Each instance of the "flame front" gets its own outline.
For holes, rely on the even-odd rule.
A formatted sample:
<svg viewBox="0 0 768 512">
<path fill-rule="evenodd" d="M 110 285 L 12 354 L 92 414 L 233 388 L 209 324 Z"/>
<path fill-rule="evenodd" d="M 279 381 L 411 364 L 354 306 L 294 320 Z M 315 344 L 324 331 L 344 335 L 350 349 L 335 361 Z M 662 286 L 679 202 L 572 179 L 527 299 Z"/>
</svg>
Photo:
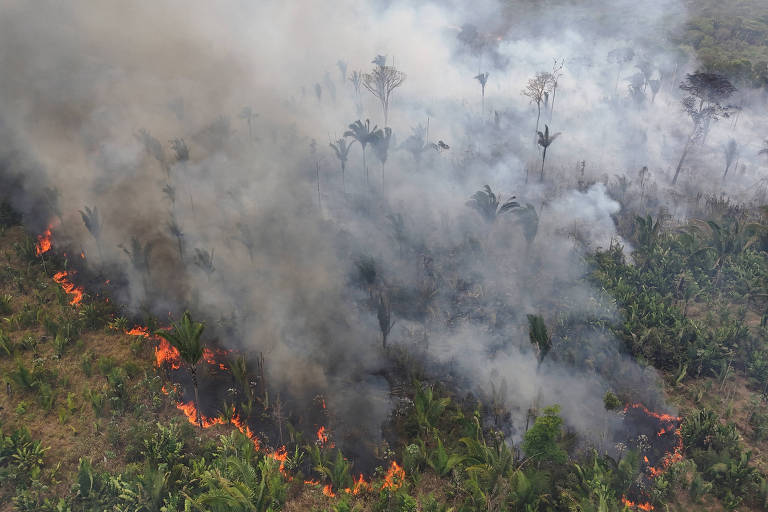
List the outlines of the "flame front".
<svg viewBox="0 0 768 512">
<path fill-rule="evenodd" d="M 323 487 L 322 491 L 325 496 L 331 497 L 335 497 L 337 495 L 332 491 L 332 487 L 331 484 L 328 484 Z"/>
<path fill-rule="evenodd" d="M 654 506 L 649 503 L 636 503 L 630 500 L 623 496 L 621 500 L 624 506 L 647 512 L 654 510 Z"/>
<path fill-rule="evenodd" d="M 185 403 L 181 402 L 176 404 L 176 407 L 184 413 L 187 417 L 189 422 L 195 425 L 198 425 L 198 415 L 199 413 L 202 424 L 203 428 L 209 428 L 215 425 L 222 424 L 225 422 L 220 418 L 210 418 L 203 415 L 196 408 L 194 403 L 190 401 L 191 402 Z"/>
<path fill-rule="evenodd" d="M 203 358 L 207 363 L 219 368 L 220 370 L 224 371 L 228 371 L 229 369 L 227 366 L 216 359 L 217 357 L 222 358 L 228 356 L 228 351 L 221 349 L 217 349 L 213 350 L 206 347 L 203 350 Z"/>
<path fill-rule="evenodd" d="M 254 444 L 254 446 L 257 451 L 260 450 L 260 442 L 258 438 L 251 430 L 247 424 L 237 415 L 232 418 L 232 422 L 238 430 L 251 440 Z"/>
<path fill-rule="evenodd" d="M 52 228 L 54 227 L 50 224 L 43 234 L 37 236 L 37 242 L 35 248 L 36 256 L 40 257 L 44 254 L 51 250 L 52 246 L 52 240 L 51 242 L 52 232 Z"/>
<path fill-rule="evenodd" d="M 83 299 L 84 291 L 83 287 L 78 287 L 69 280 L 70 274 L 66 271 L 62 271 L 54 274 L 53 278 L 56 283 L 58 283 L 67 294 L 72 296 L 70 303 L 72 305 L 79 305 Z"/>
<path fill-rule="evenodd" d="M 638 409 L 642 411 L 647 415 L 657 419 L 664 424 L 657 433 L 658 438 L 667 435 L 674 435 L 676 439 L 675 447 L 661 459 L 661 463 L 658 467 L 651 466 L 647 456 L 643 457 L 646 463 L 651 477 L 655 477 L 665 472 L 670 465 L 683 460 L 683 441 L 678 429 L 681 418 L 667 414 L 652 412 L 643 405 L 638 403 L 633 403 L 625 406 L 624 410 L 625 414 L 629 409 Z M 651 510 L 649 509 L 639 508 L 642 510 Z"/>
<path fill-rule="evenodd" d="M 389 489 L 396 490 L 400 488 L 403 484 L 405 479 L 405 472 L 403 468 L 398 465 L 396 461 L 392 461 L 392 463 L 384 479 L 384 482 L 381 489 Z"/>
</svg>

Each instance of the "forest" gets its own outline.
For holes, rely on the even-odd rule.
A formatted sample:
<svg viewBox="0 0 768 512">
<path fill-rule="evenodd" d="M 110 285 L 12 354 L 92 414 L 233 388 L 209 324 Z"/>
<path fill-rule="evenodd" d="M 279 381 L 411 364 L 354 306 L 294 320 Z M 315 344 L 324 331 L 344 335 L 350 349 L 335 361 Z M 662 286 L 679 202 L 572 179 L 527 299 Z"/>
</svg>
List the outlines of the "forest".
<svg viewBox="0 0 768 512">
<path fill-rule="evenodd" d="M 758 0 L 625 0 L 341 1 L 337 4 L 260 2 L 138 4 L 0 0 L 0 365 L 0 511 L 87 512 L 255 511 L 260 512 L 583 512 L 768 510 L 768 5 Z"/>
</svg>

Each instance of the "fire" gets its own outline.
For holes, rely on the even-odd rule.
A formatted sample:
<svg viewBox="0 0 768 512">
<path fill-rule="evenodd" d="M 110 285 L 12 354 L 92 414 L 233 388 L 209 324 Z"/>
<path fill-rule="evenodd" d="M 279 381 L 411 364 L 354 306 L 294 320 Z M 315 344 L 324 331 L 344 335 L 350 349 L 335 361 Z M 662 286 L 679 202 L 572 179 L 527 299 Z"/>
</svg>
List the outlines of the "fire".
<svg viewBox="0 0 768 512">
<path fill-rule="evenodd" d="M 392 461 L 392 463 L 384 479 L 384 482 L 382 486 L 382 490 L 388 488 L 394 490 L 398 489 L 403 485 L 405 477 L 405 472 L 403 468 L 398 465 L 396 461 Z"/>
<path fill-rule="evenodd" d="M 84 252 L 82 250 L 80 254 L 81 259 L 86 259 L 86 256 Z"/>
<path fill-rule="evenodd" d="M 56 283 L 60 284 L 62 288 L 68 295 L 72 295 L 70 302 L 71 305 L 79 305 L 83 299 L 84 291 L 82 287 L 78 287 L 69 280 L 70 274 L 66 271 L 61 271 L 54 274 L 53 278 Z"/>
<path fill-rule="evenodd" d="M 125 332 L 126 334 L 134 336 L 140 336 L 146 338 L 150 337 L 149 331 L 147 327 L 139 326 L 135 326 L 135 327 Z"/>
<path fill-rule="evenodd" d="M 317 480 L 305 480 L 304 483 L 306 485 L 314 485 L 312 486 L 320 485 L 320 482 Z"/>
<path fill-rule="evenodd" d="M 654 506 L 649 503 L 636 503 L 630 500 L 625 497 L 622 497 L 622 504 L 629 508 L 635 508 L 635 509 L 648 512 L 654 510 Z"/>
<path fill-rule="evenodd" d="M 683 443 L 682 438 L 678 430 L 681 418 L 667 414 L 657 413 L 651 411 L 641 404 L 635 403 L 626 405 L 624 410 L 625 414 L 629 409 L 640 409 L 646 414 L 657 419 L 664 424 L 657 433 L 658 438 L 669 434 L 675 436 L 676 442 L 672 451 L 664 455 L 659 466 L 651 466 L 647 456 L 643 457 L 646 463 L 651 477 L 655 477 L 664 472 L 672 464 L 681 461 L 683 457 Z M 651 510 L 649 509 L 640 509 L 643 510 Z"/>
<path fill-rule="evenodd" d="M 35 249 L 36 253 L 36 256 L 40 257 L 44 254 L 51 250 L 52 246 L 52 240 L 51 242 L 52 232 L 52 225 L 49 225 L 43 234 L 37 236 L 37 241 Z"/>
<path fill-rule="evenodd" d="M 251 430 L 247 424 L 236 414 L 232 419 L 232 423 L 247 437 L 254 443 L 254 446 L 257 451 L 260 449 L 260 442 L 258 438 Z"/>
<path fill-rule="evenodd" d="M 318 440 L 321 444 L 323 444 L 327 443 L 328 439 L 328 435 L 326 432 L 326 428 L 322 425 L 318 430 L 316 435 Z"/>
<path fill-rule="evenodd" d="M 358 479 L 354 481 L 353 486 L 351 490 L 348 488 L 344 491 L 349 494 L 357 495 L 364 491 L 370 491 L 371 487 L 370 483 L 366 482 L 362 474 L 360 474 Z"/>
<path fill-rule="evenodd" d="M 209 428 L 216 425 L 225 423 L 221 418 L 209 418 L 199 413 L 193 402 L 191 402 L 185 403 L 180 402 L 176 404 L 176 407 L 184 413 L 187 417 L 189 422 L 196 425 L 198 424 L 198 414 L 200 414 L 200 418 L 202 421 L 203 428 Z"/>
<path fill-rule="evenodd" d="M 325 496 L 331 497 L 335 497 L 337 495 L 332 491 L 332 487 L 331 484 L 328 484 L 323 487 L 322 491 Z"/>
<path fill-rule="evenodd" d="M 287 451 L 285 446 L 283 446 L 276 451 L 269 454 L 270 457 L 278 461 L 280 461 L 280 465 L 279 469 L 280 473 L 287 478 L 291 479 L 290 478 L 284 466 L 287 459 Z"/>
<path fill-rule="evenodd" d="M 216 357 L 225 357 L 229 353 L 222 349 L 218 349 L 212 350 L 207 347 L 203 349 L 203 358 L 207 363 L 217 367 L 221 370 L 226 371 L 230 369 L 224 364 L 216 360 Z"/>
<path fill-rule="evenodd" d="M 164 338 L 160 338 L 159 345 L 155 348 L 156 366 L 161 367 L 165 364 L 168 364 L 173 370 L 177 370 L 181 368 L 181 357 L 179 351 L 174 347 Z"/>
</svg>

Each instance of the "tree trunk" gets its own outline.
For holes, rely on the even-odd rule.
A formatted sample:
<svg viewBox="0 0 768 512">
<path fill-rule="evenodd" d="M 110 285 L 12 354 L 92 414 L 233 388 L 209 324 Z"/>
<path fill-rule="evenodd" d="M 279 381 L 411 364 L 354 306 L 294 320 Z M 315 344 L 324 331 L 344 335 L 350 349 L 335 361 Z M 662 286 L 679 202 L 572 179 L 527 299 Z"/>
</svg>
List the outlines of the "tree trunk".
<svg viewBox="0 0 768 512">
<path fill-rule="evenodd" d="M 346 193 L 345 178 L 345 165 L 342 161 L 341 167 L 342 175 L 342 184 L 343 192 Z"/>
<path fill-rule="evenodd" d="M 537 144 L 537 140 L 539 129 L 538 131 L 540 121 L 541 107 L 540 109 L 541 103 L 537 101 L 537 117 L 535 133 L 534 139 L 534 143 L 535 147 Z"/>
<path fill-rule="evenodd" d="M 366 185 L 370 184 L 369 183 L 367 166 L 366 163 L 365 146 L 363 146 L 363 158 L 364 170 Z"/>
<path fill-rule="evenodd" d="M 547 149 L 546 145 L 543 149 L 542 164 L 540 174 L 540 182 L 543 182 L 544 166 L 546 155 Z"/>
<path fill-rule="evenodd" d="M 686 143 L 685 147 L 678 164 L 676 170 L 675 174 L 673 178 L 672 185 L 676 185 L 681 170 L 685 159 L 690 148 L 691 144 L 692 137 L 690 137 Z"/>
<path fill-rule="evenodd" d="M 199 394 L 198 387 L 198 383 L 195 366 L 190 366 L 190 372 L 194 388 L 195 402 L 195 406 L 197 413 L 197 418 L 200 429 L 203 429 L 202 416 L 202 412 L 200 408 Z"/>
</svg>

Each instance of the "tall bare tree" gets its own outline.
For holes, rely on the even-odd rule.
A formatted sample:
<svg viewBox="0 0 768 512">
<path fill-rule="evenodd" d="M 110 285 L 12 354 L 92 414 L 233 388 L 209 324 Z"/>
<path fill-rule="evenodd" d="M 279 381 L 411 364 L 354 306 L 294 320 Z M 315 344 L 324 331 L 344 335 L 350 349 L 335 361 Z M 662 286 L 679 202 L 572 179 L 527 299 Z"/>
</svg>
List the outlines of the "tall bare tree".
<svg viewBox="0 0 768 512">
<path fill-rule="evenodd" d="M 674 175 L 672 183 L 675 186 L 686 157 L 693 145 L 704 138 L 712 121 L 715 121 L 722 117 L 728 118 L 735 107 L 722 104 L 737 90 L 724 75 L 698 72 L 693 74 L 688 74 L 686 80 L 680 84 L 680 88 L 689 94 L 682 100 L 683 109 L 690 117 L 693 123 L 692 131 L 689 135 Z"/>
<path fill-rule="evenodd" d="M 563 74 L 562 70 L 565 64 L 565 58 L 559 60 L 555 57 L 554 60 L 553 67 L 551 75 L 552 99 L 550 106 L 550 115 L 549 117 L 551 122 L 553 115 L 557 89 L 559 81 Z"/>
<path fill-rule="evenodd" d="M 392 66 L 386 66 L 378 56 L 374 61 L 378 65 L 369 73 L 365 73 L 362 78 L 362 84 L 371 94 L 379 100 L 382 106 L 384 118 L 384 126 L 388 126 L 388 113 L 390 100 L 392 92 L 405 81 L 406 75 Z"/>
<path fill-rule="evenodd" d="M 538 72 L 533 78 L 529 79 L 525 89 L 522 90 L 522 94 L 530 99 L 530 102 L 536 104 L 537 108 L 537 116 L 535 134 L 539 132 L 539 125 L 541 114 L 541 107 L 546 101 L 552 88 L 552 77 L 551 73 L 545 72 Z"/>
</svg>

